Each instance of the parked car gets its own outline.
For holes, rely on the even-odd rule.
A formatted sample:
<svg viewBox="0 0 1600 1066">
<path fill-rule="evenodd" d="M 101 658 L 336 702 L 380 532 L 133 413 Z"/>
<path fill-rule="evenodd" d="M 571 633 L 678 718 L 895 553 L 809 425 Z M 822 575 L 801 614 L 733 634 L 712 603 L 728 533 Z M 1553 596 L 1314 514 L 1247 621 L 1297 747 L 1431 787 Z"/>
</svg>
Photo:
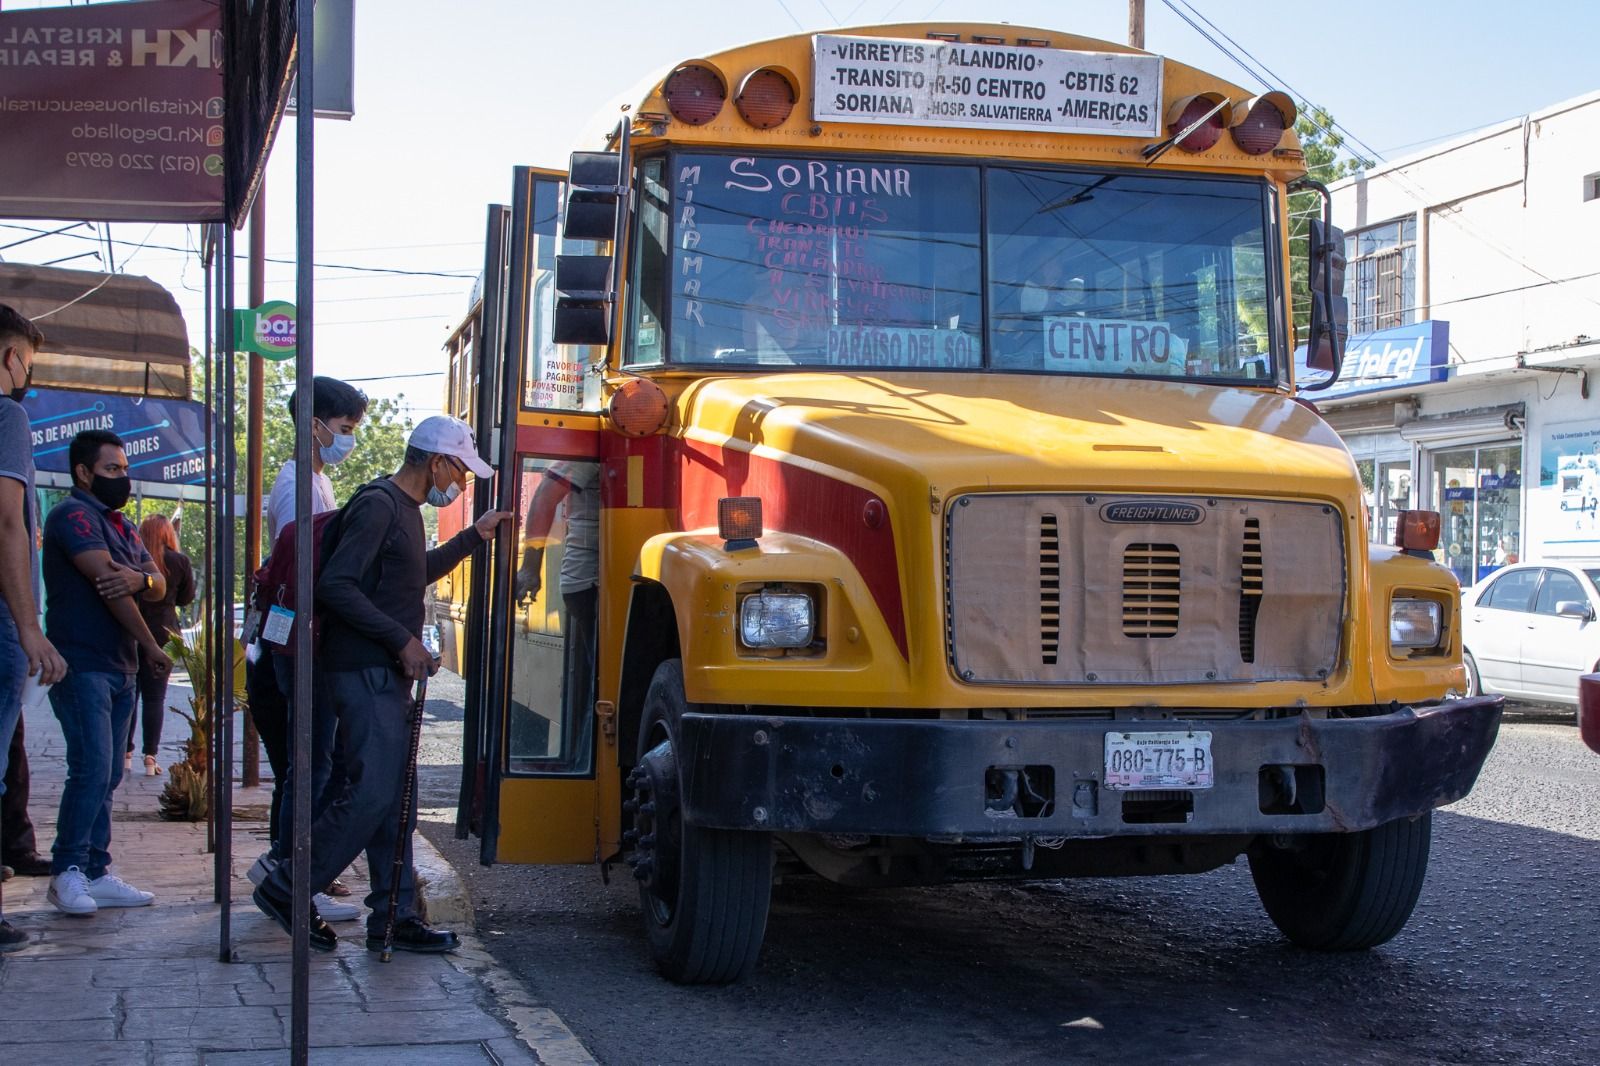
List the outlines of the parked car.
<svg viewBox="0 0 1600 1066">
<path fill-rule="evenodd" d="M 1514 699 L 1578 706 L 1580 676 L 1600 670 L 1600 621 L 1596 620 L 1600 598 L 1600 559 L 1509 565 L 1495 572 L 1485 583 L 1463 591 L 1464 644 L 1470 694 L 1497 693 Z"/>
</svg>

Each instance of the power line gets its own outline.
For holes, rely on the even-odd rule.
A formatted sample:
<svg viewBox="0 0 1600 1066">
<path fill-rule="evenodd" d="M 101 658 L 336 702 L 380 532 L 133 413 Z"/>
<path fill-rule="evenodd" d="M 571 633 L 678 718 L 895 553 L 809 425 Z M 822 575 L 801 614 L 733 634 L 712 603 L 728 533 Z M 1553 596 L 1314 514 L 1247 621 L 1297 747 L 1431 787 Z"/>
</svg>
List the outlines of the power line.
<svg viewBox="0 0 1600 1066">
<path fill-rule="evenodd" d="M 476 273 L 465 270 L 454 272 L 411 270 L 396 268 L 382 268 L 351 264 L 327 263 L 313 263 L 313 268 L 343 270 L 361 273 L 406 276 L 418 276 L 470 280 L 476 277 Z M 138 248 L 143 247 L 160 250 L 191 254 L 189 249 L 168 245 L 136 243 L 122 240 L 113 240 L 114 244 Z M 0 227 L 48 236 L 50 232 L 12 223 L 0 223 Z M 69 232 L 58 235 L 99 243 L 100 238 L 90 235 Z M 295 265 L 296 260 L 277 257 L 265 257 L 266 262 L 284 265 Z"/>
</svg>

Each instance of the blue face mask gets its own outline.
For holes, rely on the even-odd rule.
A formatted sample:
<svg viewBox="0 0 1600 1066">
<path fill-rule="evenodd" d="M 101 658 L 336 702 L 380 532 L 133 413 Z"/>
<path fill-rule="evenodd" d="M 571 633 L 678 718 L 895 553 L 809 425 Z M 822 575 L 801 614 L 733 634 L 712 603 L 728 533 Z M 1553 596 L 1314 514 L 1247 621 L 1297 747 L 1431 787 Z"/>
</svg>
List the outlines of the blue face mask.
<svg viewBox="0 0 1600 1066">
<path fill-rule="evenodd" d="M 355 448 L 356 440 L 354 434 L 332 433 L 332 442 L 328 445 L 319 445 L 319 457 L 324 464 L 337 464 L 348 458 Z"/>
<path fill-rule="evenodd" d="M 426 497 L 426 503 L 438 508 L 447 506 L 456 500 L 461 494 L 461 486 L 453 480 L 446 489 L 441 489 L 435 485 L 430 484 Z"/>
</svg>

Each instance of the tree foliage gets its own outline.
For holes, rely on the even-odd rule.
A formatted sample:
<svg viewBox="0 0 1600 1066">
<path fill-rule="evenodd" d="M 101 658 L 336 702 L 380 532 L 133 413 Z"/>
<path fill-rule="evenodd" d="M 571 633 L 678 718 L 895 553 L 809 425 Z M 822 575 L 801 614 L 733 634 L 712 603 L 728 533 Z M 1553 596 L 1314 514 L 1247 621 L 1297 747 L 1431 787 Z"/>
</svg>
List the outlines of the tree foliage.
<svg viewBox="0 0 1600 1066">
<path fill-rule="evenodd" d="M 1309 177 L 1326 185 L 1372 166 L 1374 162 L 1347 151 L 1345 138 L 1335 127 L 1334 116 L 1325 109 L 1301 102 L 1296 127 Z M 1309 221 L 1321 217 L 1322 203 L 1320 195 L 1313 191 L 1303 191 L 1290 196 L 1290 271 L 1293 317 L 1296 334 L 1302 334 L 1308 326 L 1310 309 L 1308 286 Z"/>
</svg>

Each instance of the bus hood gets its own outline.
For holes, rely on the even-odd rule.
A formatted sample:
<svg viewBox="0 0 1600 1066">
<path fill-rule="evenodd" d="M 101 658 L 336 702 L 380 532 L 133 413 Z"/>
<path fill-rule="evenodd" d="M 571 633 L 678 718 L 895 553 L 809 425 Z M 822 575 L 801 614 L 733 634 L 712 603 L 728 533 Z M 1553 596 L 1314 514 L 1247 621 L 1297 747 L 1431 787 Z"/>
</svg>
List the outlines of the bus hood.
<svg viewBox="0 0 1600 1066">
<path fill-rule="evenodd" d="M 700 444 L 749 451 L 890 494 L 903 503 L 971 491 L 1115 490 L 1124 492 L 1298 497 L 1335 500 L 1352 512 L 1358 505 L 1358 482 L 1353 462 L 1335 431 L 1311 410 L 1280 393 L 1149 380 L 948 374 L 863 375 L 788 373 L 703 379 L 688 385 L 679 402 L 683 436 Z"/>
</svg>

